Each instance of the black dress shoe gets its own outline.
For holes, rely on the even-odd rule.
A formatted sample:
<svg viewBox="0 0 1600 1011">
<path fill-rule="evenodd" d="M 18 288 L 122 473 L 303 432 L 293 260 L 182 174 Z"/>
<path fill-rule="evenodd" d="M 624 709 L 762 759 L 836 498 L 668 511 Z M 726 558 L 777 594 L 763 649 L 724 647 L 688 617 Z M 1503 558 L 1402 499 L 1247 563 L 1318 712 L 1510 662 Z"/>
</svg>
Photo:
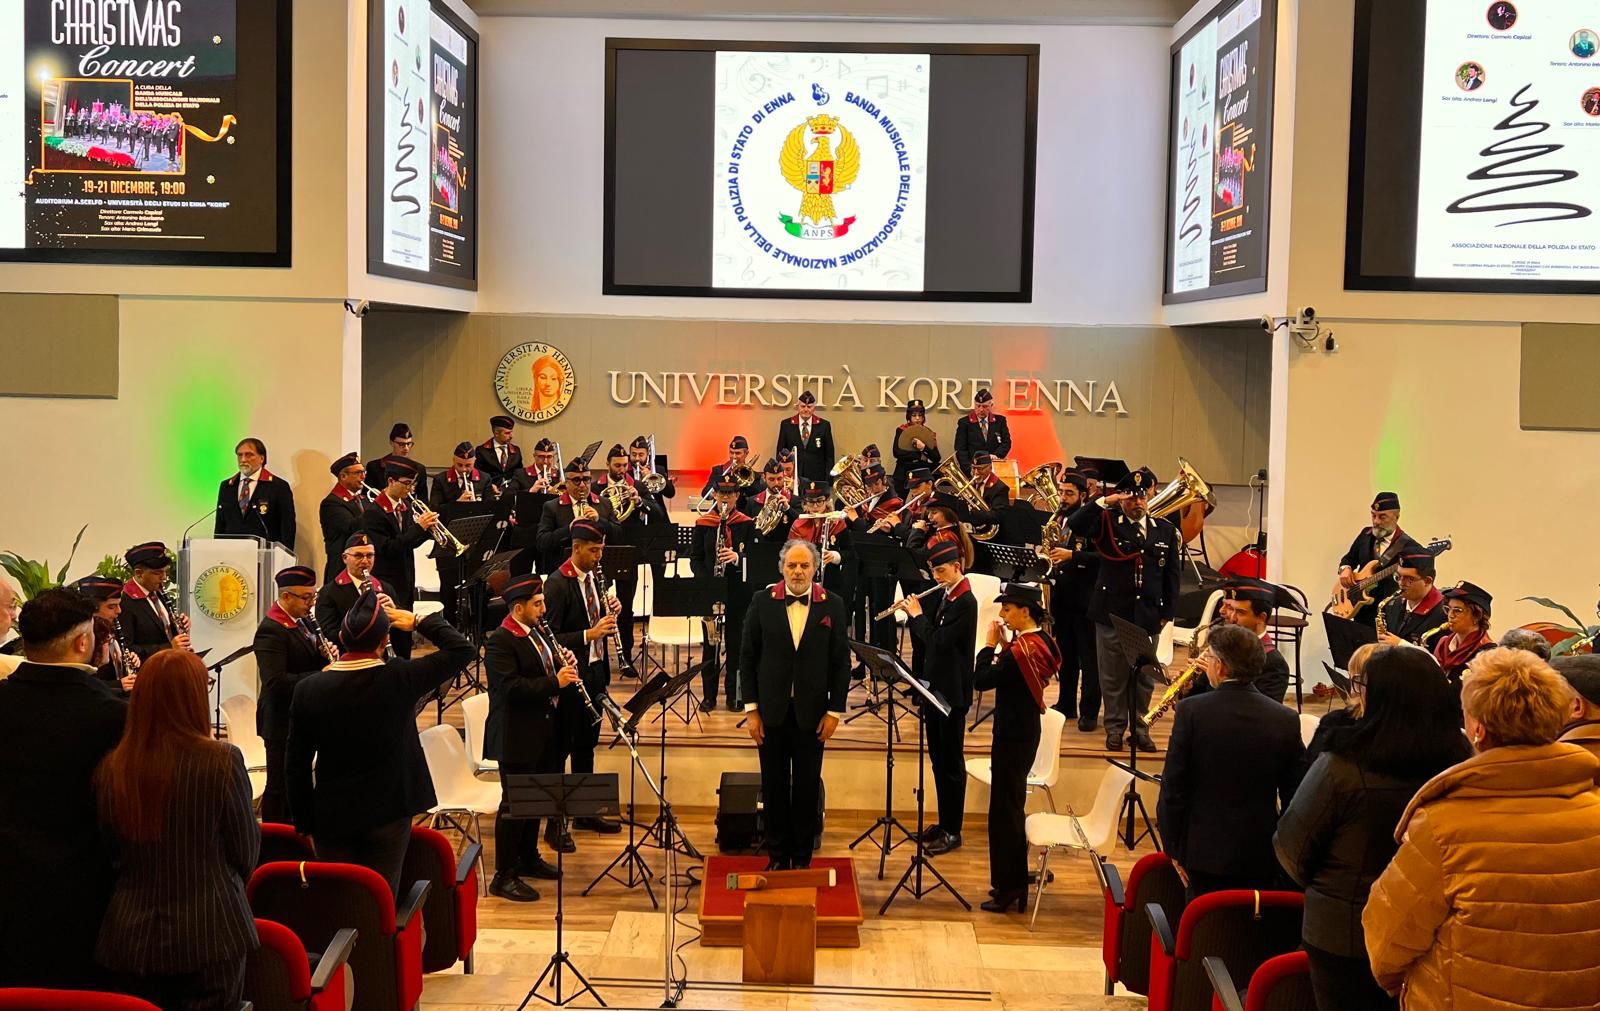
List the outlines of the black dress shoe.
<svg viewBox="0 0 1600 1011">
<path fill-rule="evenodd" d="M 864 664 L 858 664 L 851 670 L 850 680 L 853 682 L 859 682 L 865 680 L 867 673 L 867 669 Z"/>
<path fill-rule="evenodd" d="M 961 835 L 944 832 L 938 840 L 926 846 L 926 852 L 931 856 L 938 856 L 960 848 L 962 844 Z"/>
<path fill-rule="evenodd" d="M 1147 731 L 1134 731 L 1132 736 L 1135 748 L 1140 752 L 1153 753 L 1158 751 Z"/>
<path fill-rule="evenodd" d="M 490 894 L 515 902 L 536 902 L 540 897 L 538 892 L 517 876 L 496 872 L 489 887 Z"/>
<path fill-rule="evenodd" d="M 1106 749 L 1110 751 L 1117 752 L 1123 750 L 1124 741 L 1123 734 L 1116 732 L 1108 732 L 1106 736 L 1105 745 Z"/>
<path fill-rule="evenodd" d="M 980 908 L 986 912 L 1001 913 L 1008 912 L 1013 905 L 1019 913 L 1025 911 L 1027 900 L 1027 888 L 996 893 L 993 897 L 981 904 Z"/>
<path fill-rule="evenodd" d="M 1054 709 L 1062 714 L 1066 719 L 1073 720 L 1078 719 L 1078 713 L 1075 707 L 1071 707 L 1055 706 Z"/>
<path fill-rule="evenodd" d="M 1080 717 L 1077 722 L 1077 726 L 1080 732 L 1090 733 L 1097 729 L 1098 725 L 1098 719 L 1091 717 Z"/>
<path fill-rule="evenodd" d="M 573 853 L 576 849 L 576 845 L 569 832 L 563 824 L 558 829 L 553 821 L 550 828 L 545 829 L 545 841 L 554 850 L 564 853 Z"/>
<path fill-rule="evenodd" d="M 621 832 L 622 828 L 620 821 L 613 819 L 601 817 L 580 817 L 573 820 L 574 827 L 584 830 L 593 831 L 600 834 L 617 834 Z"/>
<path fill-rule="evenodd" d="M 766 871 L 785 871 L 793 869 L 792 865 L 788 860 L 779 858 L 769 857 L 767 865 L 763 870 Z"/>
<path fill-rule="evenodd" d="M 944 834 L 942 829 L 937 823 L 924 828 L 920 835 L 920 840 L 925 844 L 930 844 L 937 840 Z"/>
<path fill-rule="evenodd" d="M 699 708 L 701 712 L 711 712 L 716 710 L 717 706 L 717 700 L 713 697 L 709 696 L 702 699 L 699 704 Z"/>
<path fill-rule="evenodd" d="M 523 864 L 527 875 L 534 878 L 548 880 L 557 880 L 562 877 L 563 871 L 538 855 L 535 855 L 532 860 L 524 859 Z"/>
</svg>

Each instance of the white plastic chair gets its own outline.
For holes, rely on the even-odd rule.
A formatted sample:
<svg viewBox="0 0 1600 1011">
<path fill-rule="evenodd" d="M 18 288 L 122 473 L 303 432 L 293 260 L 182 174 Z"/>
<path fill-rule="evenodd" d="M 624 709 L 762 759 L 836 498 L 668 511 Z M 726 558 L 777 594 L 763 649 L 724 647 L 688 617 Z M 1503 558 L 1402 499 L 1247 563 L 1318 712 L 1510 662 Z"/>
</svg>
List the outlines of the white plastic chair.
<svg viewBox="0 0 1600 1011">
<path fill-rule="evenodd" d="M 1173 643 L 1192 647 L 1195 638 L 1200 629 L 1206 627 L 1213 619 L 1224 595 L 1222 590 L 1216 590 L 1209 595 L 1200 615 L 1197 626 L 1190 628 L 1178 628 L 1176 622 L 1169 624 L 1173 629 Z"/>
<path fill-rule="evenodd" d="M 1309 747 L 1320 723 L 1321 716 L 1305 713 L 1299 714 L 1301 738 L 1304 746 Z"/>
<path fill-rule="evenodd" d="M 1116 839 L 1117 821 L 1123 794 L 1133 777 L 1128 771 L 1116 766 L 1109 766 L 1104 770 L 1091 810 L 1080 819 L 1069 805 L 1066 815 L 1041 812 L 1029 815 L 1025 821 L 1026 835 L 1029 846 L 1040 850 L 1038 881 L 1030 924 L 1032 930 L 1037 917 L 1044 889 L 1049 880 L 1048 859 L 1055 848 L 1081 849 L 1093 856 L 1098 850 L 1109 847 Z"/>
<path fill-rule="evenodd" d="M 462 702 L 466 748 L 474 775 L 499 772 L 498 761 L 484 758 L 486 723 L 489 706 L 489 697 L 487 693 L 479 693 L 464 698 Z"/>
<path fill-rule="evenodd" d="M 224 723 L 228 732 L 228 739 L 242 754 L 252 788 L 253 800 L 259 801 L 264 791 L 266 779 L 266 752 L 264 740 L 258 736 L 256 729 L 257 704 L 254 698 L 245 694 L 237 694 L 221 702 Z"/>
<path fill-rule="evenodd" d="M 1028 792 L 1043 790 L 1046 801 L 1052 811 L 1056 808 L 1052 791 L 1060 776 L 1060 744 L 1066 717 L 1055 708 L 1047 708 L 1041 718 L 1041 734 L 1034 760 L 1027 779 Z M 990 758 L 978 758 L 965 761 L 967 774 L 985 786 L 992 787 L 993 779 Z"/>
<path fill-rule="evenodd" d="M 985 647 L 987 630 L 991 622 L 999 619 L 999 605 L 993 601 L 1000 592 L 1002 583 L 998 578 L 988 574 L 968 573 L 967 577 L 971 591 L 978 603 L 978 622 L 974 645 L 974 657 Z M 973 707 L 974 718 L 968 729 L 974 729 L 992 715 L 992 710 L 987 713 L 983 712 L 983 698 L 987 692 L 979 691 Z"/>
<path fill-rule="evenodd" d="M 459 732 L 453 726 L 442 724 L 421 731 L 419 735 L 438 802 L 429 811 L 430 827 L 436 827 L 442 821 L 471 841 L 481 841 L 480 815 L 495 813 L 499 807 L 501 790 L 496 784 L 476 780 Z M 471 819 L 473 832 L 469 833 L 457 816 Z"/>
<path fill-rule="evenodd" d="M 429 556 L 434 548 L 434 543 L 431 538 L 415 549 L 414 553 L 415 567 L 415 586 L 416 596 L 412 609 L 419 619 L 430 614 L 442 612 L 443 604 L 440 599 L 422 599 L 425 592 L 435 596 L 441 592 L 441 582 L 436 561 Z"/>
</svg>

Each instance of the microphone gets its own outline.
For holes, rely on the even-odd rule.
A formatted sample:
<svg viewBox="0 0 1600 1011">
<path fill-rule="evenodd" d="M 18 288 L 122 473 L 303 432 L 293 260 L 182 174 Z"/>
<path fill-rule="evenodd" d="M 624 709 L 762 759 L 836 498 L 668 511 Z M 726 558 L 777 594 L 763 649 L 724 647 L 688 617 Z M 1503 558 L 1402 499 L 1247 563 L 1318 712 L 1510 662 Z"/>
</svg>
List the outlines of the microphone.
<svg viewBox="0 0 1600 1011">
<path fill-rule="evenodd" d="M 189 544 L 189 534 L 191 530 L 201 522 L 208 518 L 215 517 L 223 507 L 219 504 L 206 513 L 202 515 L 184 529 L 181 540 L 184 545 Z"/>
</svg>

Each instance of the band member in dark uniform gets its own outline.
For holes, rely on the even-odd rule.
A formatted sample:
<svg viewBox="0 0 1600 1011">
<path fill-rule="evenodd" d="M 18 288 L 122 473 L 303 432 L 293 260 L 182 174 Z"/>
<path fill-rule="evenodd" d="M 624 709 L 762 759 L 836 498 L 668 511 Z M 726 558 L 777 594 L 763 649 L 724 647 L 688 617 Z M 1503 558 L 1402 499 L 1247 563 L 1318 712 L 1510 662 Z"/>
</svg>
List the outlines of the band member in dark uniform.
<svg viewBox="0 0 1600 1011">
<path fill-rule="evenodd" d="M 996 693 L 991 751 L 991 787 L 988 820 L 992 897 L 980 906 L 987 912 L 1006 912 L 1014 905 L 1020 913 L 1027 902 L 1029 852 L 1024 825 L 1028 777 L 1040 739 L 1046 685 L 1058 672 L 1061 661 L 1054 639 L 1043 629 L 1048 620 L 1038 585 L 1010 582 L 995 599 L 1001 605 L 999 618 L 986 631 L 986 645 L 975 659 L 975 688 Z M 1008 629 L 1012 640 L 1005 642 Z"/>
<path fill-rule="evenodd" d="M 1276 588 L 1271 585 L 1252 580 L 1247 582 L 1241 581 L 1227 587 L 1224 591 L 1223 609 L 1228 623 L 1249 629 L 1260 641 L 1264 651 L 1263 668 L 1254 680 L 1254 685 L 1263 695 L 1281 704 L 1286 696 L 1290 679 L 1290 668 L 1282 652 L 1276 648 L 1267 626 L 1276 599 Z"/>
<path fill-rule="evenodd" d="M 491 483 L 503 486 L 509 484 L 516 474 L 524 469 L 522 453 L 512 440 L 516 421 L 508 415 L 496 415 L 489 420 L 492 432 L 491 438 L 476 449 L 476 467 Z"/>
<path fill-rule="evenodd" d="M 1478 654 L 1497 647 L 1497 643 L 1490 633 L 1492 596 L 1478 585 L 1463 581 L 1443 592 L 1448 626 L 1435 642 L 1433 654 L 1452 684 L 1459 685 L 1469 663 Z"/>
<path fill-rule="evenodd" d="M 266 782 L 259 805 L 263 822 L 290 823 L 285 763 L 289 732 L 290 710 L 296 685 L 337 658 L 337 651 L 309 618 L 318 594 L 315 570 L 296 565 L 278 572 L 274 578 L 278 590 L 277 599 L 257 628 L 253 642 L 260 683 L 255 729 L 266 745 Z"/>
<path fill-rule="evenodd" d="M 409 610 L 384 610 L 373 591 L 360 596 L 347 614 L 339 635 L 340 658 L 323 671 L 304 678 L 294 689 L 285 762 L 291 813 L 297 830 L 314 838 L 318 860 L 363 865 L 384 876 L 392 892 L 397 890 L 414 817 L 438 803 L 416 728 L 417 705 L 459 674 L 474 657 L 475 648 L 437 613 L 419 620 Z M 393 630 L 421 631 L 438 649 L 419 660 L 384 660 L 384 646 Z"/>
<path fill-rule="evenodd" d="M 583 632 L 586 645 L 575 650 L 579 677 L 592 700 L 608 690 L 617 620 L 615 603 L 610 601 L 595 575 L 606 543 L 602 521 L 591 519 L 573 520 L 569 529 L 570 556 L 544 580 L 548 623 L 557 638 Z M 599 739 L 599 726 L 575 686 L 562 690 L 557 707 L 554 741 L 562 762 L 570 761 L 571 774 L 594 772 L 594 751 Z M 606 817 L 574 818 L 574 827 L 610 834 L 620 832 L 620 822 Z M 562 827 L 552 823 L 546 831 L 546 841 L 568 853 L 572 842 Z M 560 771 L 561 765 L 551 761 L 547 772 Z"/>
<path fill-rule="evenodd" d="M 167 648 L 191 649 L 186 616 L 177 613 L 173 596 L 161 592 L 171 560 L 164 545 L 159 542 L 148 542 L 129 549 L 125 556 L 133 576 L 123 587 L 120 619 L 127 645 L 142 661 Z"/>
<path fill-rule="evenodd" d="M 1400 500 L 1395 492 L 1378 492 L 1370 506 L 1370 526 L 1359 533 L 1341 560 L 1333 593 L 1336 604 L 1347 597 L 1359 581 L 1408 552 L 1421 550 L 1421 545 L 1399 528 Z M 1375 603 L 1383 600 L 1397 591 L 1397 585 L 1391 577 L 1369 587 L 1366 595 Z M 1375 625 L 1376 606 L 1364 606 L 1350 616 L 1354 620 L 1370 627 Z"/>
<path fill-rule="evenodd" d="M 345 544 L 351 535 L 361 530 L 364 510 L 371 500 L 365 481 L 366 471 L 357 454 L 352 452 L 334 461 L 329 467 L 336 479 L 336 484 L 319 504 L 319 520 L 326 558 L 323 580 L 332 579 L 342 569 L 341 554 Z"/>
<path fill-rule="evenodd" d="M 566 464 L 566 484 L 560 496 L 544 503 L 535 540 L 540 572 L 553 573 L 571 552 L 571 524 L 575 519 L 596 520 L 599 516 L 599 500 L 591 490 L 591 474 L 582 461 L 574 459 Z M 533 567 L 519 558 L 512 565 L 514 574 L 523 574 Z"/>
<path fill-rule="evenodd" d="M 277 542 L 293 553 L 296 530 L 293 493 L 289 485 L 266 470 L 267 451 L 263 441 L 247 437 L 235 446 L 239 472 L 221 483 L 218 494 L 215 537 L 250 535 Z"/>
<path fill-rule="evenodd" d="M 646 525 L 668 523 L 669 519 L 661 501 L 637 485 L 631 471 L 630 457 L 620 444 L 615 444 L 607 454 L 607 473 L 601 477 L 595 488 L 600 517 L 606 523 L 609 536 L 615 543 L 642 548 L 647 540 Z M 633 655 L 635 618 L 634 603 L 639 583 L 637 564 L 608 574 L 614 580 L 614 589 L 621 608 L 618 614 L 618 624 L 624 651 L 629 658 Z M 638 560 L 644 561 L 641 549 Z"/>
<path fill-rule="evenodd" d="M 1123 476 L 1111 494 L 1085 504 L 1068 518 L 1071 531 L 1090 539 L 1100 555 L 1099 577 L 1089 605 L 1089 615 L 1096 623 L 1097 656 L 1105 714 L 1106 748 L 1120 752 L 1132 709 L 1135 716 L 1146 712 L 1153 686 L 1145 677 L 1136 677 L 1125 660 L 1111 622 L 1112 614 L 1134 623 L 1155 638 L 1174 615 L 1179 586 L 1181 538 L 1171 522 L 1148 515 L 1147 501 L 1156 484 L 1155 475 L 1146 467 Z M 1135 720 L 1131 730 L 1137 749 L 1152 752 L 1156 749 L 1147 729 Z"/>
<path fill-rule="evenodd" d="M 721 576 L 726 593 L 724 642 L 726 646 L 726 699 L 730 712 L 738 709 L 739 664 L 745 614 L 749 606 L 750 594 L 745 571 L 744 552 L 755 534 L 754 520 L 738 509 L 738 487 L 730 478 L 723 478 L 714 491 L 717 506 L 696 520 L 693 535 L 692 571 L 698 577 Z M 717 655 L 708 647 L 705 651 L 706 663 L 702 673 L 701 710 L 709 712 L 716 708 L 719 673 Z"/>
<path fill-rule="evenodd" d="M 849 521 L 852 535 L 883 536 L 900 539 L 909 526 L 900 510 L 903 501 L 888 488 L 888 475 L 880 463 L 862 467 L 861 473 L 867 497 L 859 510 L 846 510 L 847 516 L 853 513 L 855 517 Z M 893 577 L 871 576 L 858 579 L 858 589 L 865 594 L 868 617 L 879 614 L 893 603 L 896 581 Z M 896 626 L 893 614 L 881 620 L 873 621 L 866 634 L 873 645 L 892 650 L 896 644 Z M 862 608 L 858 599 L 852 602 L 852 617 L 860 619 Z"/>
<path fill-rule="evenodd" d="M 542 580 L 536 574 L 513 577 L 500 594 L 510 611 L 500 626 L 488 634 L 485 655 L 489 702 L 484 742 L 485 756 L 499 762 L 503 794 L 495 825 L 495 872 L 488 891 L 502 898 L 522 902 L 536 901 L 540 894 L 521 879 L 525 876 L 550 880 L 560 877 L 560 871 L 543 858 L 538 849 L 539 821 L 511 818 L 506 775 L 545 772 L 551 742 L 558 693 L 578 683 L 578 669 L 562 661 L 562 646 L 574 653 L 585 648 L 582 632 L 563 637 L 559 645 L 548 638 L 542 623 L 546 604 Z"/>
<path fill-rule="evenodd" d="M 960 546 L 952 540 L 942 540 L 926 558 L 935 580 L 943 589 L 927 614 L 920 600 L 910 596 L 904 605 L 912 635 L 923 643 L 924 664 L 922 678 L 952 707 L 948 716 L 926 707 L 922 711 L 937 797 L 937 820 L 925 830 L 924 841 L 930 854 L 937 855 L 961 847 L 967 773 L 964 760 L 965 717 L 970 707 L 974 686 L 974 655 L 977 631 L 978 607 L 962 568 Z"/>
<path fill-rule="evenodd" d="M 486 500 L 492 497 L 489 477 L 475 465 L 475 449 L 470 443 L 463 441 L 454 448 L 452 466 L 442 473 L 434 476 L 428 501 L 430 509 L 435 512 L 442 512 L 445 505 L 457 502 L 477 502 Z"/>
<path fill-rule="evenodd" d="M 381 582 L 371 574 L 377 556 L 371 540 L 365 533 L 357 532 L 348 538 L 341 556 L 342 567 L 336 576 L 324 584 L 317 598 L 314 611 L 316 622 L 324 637 L 336 642 L 344 617 L 359 596 L 369 588 L 380 594 L 380 603 L 392 607 L 393 603 Z"/>
<path fill-rule="evenodd" d="M 549 438 L 542 438 L 533 446 L 532 461 L 517 474 L 513 486 L 516 490 L 537 493 L 559 494 L 564 477 L 556 468 L 556 446 Z"/>
<path fill-rule="evenodd" d="M 140 658 L 124 645 L 119 634 L 123 585 L 112 578 L 94 575 L 78 579 L 72 586 L 96 605 L 95 619 L 98 634 L 100 624 L 104 623 L 108 630 L 105 656 L 94 659 L 90 663 L 99 665 L 96 675 L 104 683 L 111 687 L 121 697 L 126 697 L 136 680 Z"/>
<path fill-rule="evenodd" d="M 1425 550 L 1402 554 L 1396 580 L 1399 591 L 1390 597 L 1381 608 L 1383 630 L 1379 634 L 1379 643 L 1387 645 L 1396 645 L 1403 641 L 1432 650 L 1439 636 L 1445 634 L 1448 619 L 1443 595 L 1436 586 L 1436 558 Z"/>
<path fill-rule="evenodd" d="M 740 486 L 740 509 L 749 513 L 748 499 L 759 491 L 762 484 L 762 475 L 750 465 L 748 442 L 744 435 L 736 435 L 729 442 L 729 460 L 713 466 L 706 482 L 700 492 L 702 498 L 709 496 L 724 474 L 733 474 L 735 482 Z M 742 476 L 742 470 L 750 470 L 748 477 Z"/>
<path fill-rule="evenodd" d="M 934 540 L 942 534 L 958 542 L 962 546 L 964 571 L 970 571 L 975 555 L 975 549 L 969 533 L 954 506 L 946 502 L 941 501 L 930 504 L 918 519 L 913 521 L 907 535 L 906 546 L 916 552 L 929 551 Z"/>
<path fill-rule="evenodd" d="M 395 422 L 389 434 L 390 452 L 385 456 L 367 461 L 365 482 L 375 493 L 383 491 L 387 483 L 386 464 L 389 460 L 397 458 L 411 460 L 415 445 L 415 437 L 409 425 L 403 422 Z M 416 493 L 424 501 L 428 501 L 430 489 L 426 468 L 412 460 L 417 468 Z"/>
<path fill-rule="evenodd" d="M 849 527 L 844 518 L 820 519 L 828 514 L 833 501 L 832 487 L 826 480 L 805 482 L 802 494 L 802 511 L 790 526 L 789 540 L 806 540 L 818 548 L 822 560 L 821 582 L 840 596 L 847 608 L 853 586 L 853 555 L 847 559 L 844 553 L 849 543 Z"/>
<path fill-rule="evenodd" d="M 781 457 L 786 450 L 794 450 L 800 481 L 828 478 L 835 460 L 833 435 L 830 421 L 815 415 L 816 396 L 808 390 L 801 393 L 797 399 L 797 414 L 780 422 L 775 456 Z"/>
<path fill-rule="evenodd" d="M 746 500 L 752 517 L 760 517 L 765 513 L 769 518 L 780 516 L 764 534 L 758 527 L 754 535 L 759 539 L 769 541 L 782 541 L 787 539 L 789 528 L 797 514 L 791 485 L 786 482 L 782 465 L 775 458 L 768 460 L 763 471 L 764 489 Z M 769 513 L 768 502 L 775 499 L 781 504 L 781 513 L 779 504 L 774 504 Z"/>
<path fill-rule="evenodd" d="M 846 710 L 849 676 L 845 602 L 813 580 L 819 560 L 815 546 L 805 540 L 786 543 L 781 554 L 782 580 L 753 596 L 745 622 L 740 667 L 747 726 L 760 754 L 769 865 L 772 869 L 804 868 L 810 865 L 816 832 L 824 747 Z"/>
<path fill-rule="evenodd" d="M 954 450 L 962 469 L 970 473 L 974 465 L 974 457 L 981 452 L 987 452 L 995 458 L 1008 458 L 1012 445 L 1006 417 L 993 411 L 993 395 L 989 389 L 981 389 L 975 394 L 973 411 L 958 421 L 955 437 Z"/>
<path fill-rule="evenodd" d="M 385 465 L 388 479 L 385 489 L 363 514 L 363 531 L 368 537 L 375 552 L 374 572 L 399 610 L 409 611 L 415 601 L 416 585 L 414 551 L 432 536 L 431 531 L 439 520 L 438 514 L 430 511 L 414 516 L 408 499 L 413 493 L 422 468 L 409 460 L 392 457 Z M 389 637 L 397 657 L 409 660 L 413 643 L 409 629 L 397 626 Z"/>
<path fill-rule="evenodd" d="M 941 454 L 936 445 L 929 444 L 919 437 L 911 440 L 909 445 L 901 446 L 900 434 L 913 425 L 926 426 L 926 410 L 924 402 L 918 398 L 907 402 L 905 413 L 906 421 L 897 427 L 892 447 L 896 463 L 893 475 L 895 488 L 904 496 L 910 497 L 909 477 L 912 471 L 919 468 L 926 468 L 930 472 L 940 462 Z"/>
<path fill-rule="evenodd" d="M 985 505 L 992 514 L 997 514 L 1006 508 L 1011 504 L 1011 489 L 994 471 L 993 466 L 994 457 L 986 451 L 978 451 L 971 456 L 971 477 L 977 484 Z M 993 519 L 985 519 L 984 522 L 993 522 Z"/>
<path fill-rule="evenodd" d="M 1054 634 L 1063 660 L 1060 676 L 1060 692 L 1054 708 L 1076 722 L 1081 733 L 1093 732 L 1098 725 L 1101 705 L 1101 691 L 1094 621 L 1089 617 L 1089 603 L 1098 579 L 1100 558 L 1090 538 L 1067 527 L 1067 518 L 1082 505 L 1088 486 L 1081 474 L 1068 471 L 1058 481 L 1062 507 L 1053 517 L 1062 528 L 1064 541 L 1049 551 L 1051 588 L 1050 602 Z"/>
</svg>

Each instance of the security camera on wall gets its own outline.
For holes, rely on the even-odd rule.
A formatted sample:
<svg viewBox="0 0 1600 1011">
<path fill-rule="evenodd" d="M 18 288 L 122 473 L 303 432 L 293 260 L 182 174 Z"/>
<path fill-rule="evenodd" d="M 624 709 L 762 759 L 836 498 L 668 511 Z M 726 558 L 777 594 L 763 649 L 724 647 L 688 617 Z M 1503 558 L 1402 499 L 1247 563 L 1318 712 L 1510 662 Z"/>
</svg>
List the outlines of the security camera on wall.
<svg viewBox="0 0 1600 1011">
<path fill-rule="evenodd" d="M 1313 326 L 1316 322 L 1316 313 L 1314 308 L 1308 306 L 1299 310 L 1297 317 L 1298 324 L 1305 326 Z"/>
</svg>

